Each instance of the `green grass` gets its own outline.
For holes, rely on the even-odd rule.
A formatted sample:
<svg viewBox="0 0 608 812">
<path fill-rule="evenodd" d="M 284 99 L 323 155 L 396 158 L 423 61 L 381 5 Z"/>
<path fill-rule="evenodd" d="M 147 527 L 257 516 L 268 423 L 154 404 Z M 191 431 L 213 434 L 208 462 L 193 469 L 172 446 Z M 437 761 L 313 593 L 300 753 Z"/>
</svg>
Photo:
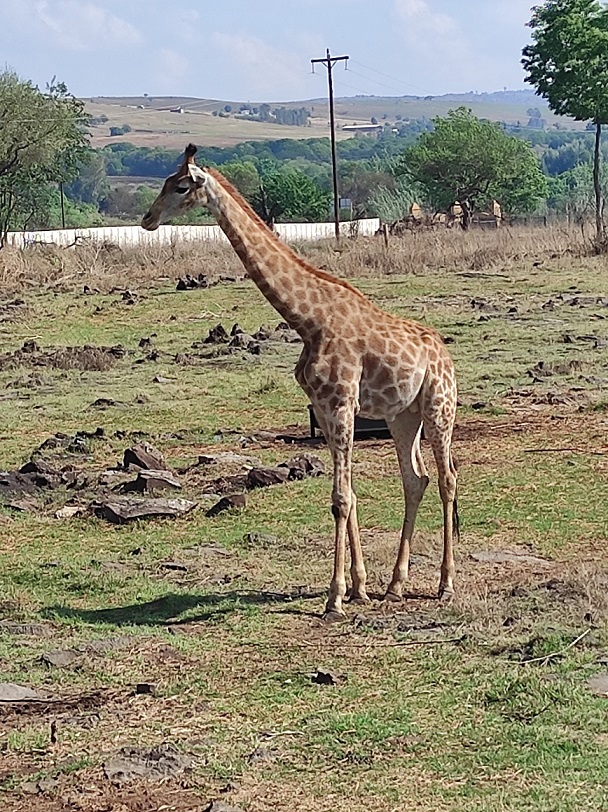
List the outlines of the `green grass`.
<svg viewBox="0 0 608 812">
<path fill-rule="evenodd" d="M 65 695 L 103 691 L 99 709 L 58 711 L 59 742 L 48 744 L 48 719 L 34 712 L 0 718 L 0 749 L 5 757 L 3 810 L 20 809 L 19 782 L 58 775 L 61 792 L 82 793 L 82 785 L 103 787 L 100 766 L 106 754 L 124 745 L 171 741 L 197 758 L 191 786 L 204 802 L 231 783 L 227 799 L 249 812 L 334 809 L 347 798 L 353 809 L 575 812 L 608 809 L 606 701 L 591 694 L 585 680 L 606 668 L 602 658 L 608 645 L 605 551 L 608 517 L 602 486 L 605 476 L 605 395 L 596 381 L 606 376 L 608 353 L 581 340 L 565 345 L 562 335 L 607 334 L 593 308 L 541 309 L 547 298 L 575 286 L 586 294 L 602 292 L 604 282 L 582 262 L 559 265 L 550 274 L 516 269 L 479 279 L 439 273 L 360 280 L 366 293 L 395 313 L 426 320 L 452 338 L 462 401 L 455 452 L 459 462 L 463 537 L 457 548 L 458 594 L 449 608 L 431 599 L 438 582 L 441 512 L 434 476 L 420 511 L 412 574 L 412 597 L 402 605 L 347 608 L 365 621 L 327 628 L 319 620 L 333 563 L 328 476 L 250 493 L 247 509 L 207 519 L 202 509 L 176 521 L 149 521 L 116 528 L 92 517 L 58 521 L 53 512 L 70 494 L 52 493 L 33 514 L 0 510 L 0 613 L 4 619 L 45 623 L 49 637 L 0 634 L 1 679 Z M 87 456 L 62 457 L 78 467 L 99 471 L 120 462 L 124 448 L 141 436 L 160 448 L 175 469 L 194 463 L 200 453 L 227 450 L 256 455 L 270 465 L 300 451 L 299 447 L 240 441 L 260 429 L 304 430 L 307 404 L 291 375 L 299 348 L 288 344 L 265 354 L 178 365 L 173 362 L 220 321 L 251 330 L 280 320 L 250 284 L 244 282 L 176 295 L 167 284 L 142 290 L 135 306 L 122 305 L 116 294 L 86 297 L 69 292 L 26 293 L 28 316 L 0 330 L 0 355 L 34 336 L 42 347 L 122 344 L 129 352 L 107 372 L 36 369 L 0 370 L 0 469 L 19 466 L 47 436 L 104 426 L 105 439 L 89 441 Z M 390 443 L 359 443 L 355 451 L 355 477 L 372 595 L 386 588 L 402 519 L 402 497 L 396 462 Z M 511 548 L 548 557 L 545 565 L 482 565 L 469 559 L 470 551 Z M 540 361 L 561 361 L 580 358 L 583 368 L 534 383 L 526 371 Z M 74 667 L 52 669 L 39 658 L 47 651 L 71 648 L 80 654 Z M 201 472 L 182 475 L 185 496 L 200 499 Z M 470 299 L 482 296 L 499 308 L 482 322 Z M 153 333 L 160 359 L 147 362 L 138 340 Z M 334 686 L 316 685 L 310 678 L 320 668 L 344 677 Z M 210 544 L 224 546 L 230 555 L 212 558 L 192 550 Z M 133 696 L 137 682 L 154 682 L 154 696 Z M 90 646 L 118 636 L 127 641 L 103 651 Z M 90 406 L 100 396 L 119 403 L 102 411 Z M 187 572 L 164 569 L 165 561 L 184 561 Z M 35 387 L 19 379 L 35 374 L 45 378 Z M 509 306 L 517 306 L 520 318 L 503 317 Z M 266 534 L 257 543 L 244 540 L 247 533 Z M 569 645 L 589 627 L 592 631 L 575 646 Z M 531 393 L 514 400 L 511 388 Z M 313 448 L 329 466 L 328 451 Z M 569 393 L 573 401 L 546 398 Z"/>
</svg>

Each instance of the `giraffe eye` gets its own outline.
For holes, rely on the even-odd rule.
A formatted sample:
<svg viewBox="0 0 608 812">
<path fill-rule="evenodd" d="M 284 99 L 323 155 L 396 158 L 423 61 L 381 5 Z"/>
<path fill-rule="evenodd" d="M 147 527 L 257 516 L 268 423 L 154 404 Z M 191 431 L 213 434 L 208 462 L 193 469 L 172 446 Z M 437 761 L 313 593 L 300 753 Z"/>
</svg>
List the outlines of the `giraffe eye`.
<svg viewBox="0 0 608 812">
<path fill-rule="evenodd" d="M 183 187 L 177 186 L 179 187 L 176 187 L 175 191 L 180 194 L 184 194 L 190 191 L 189 187 Z"/>
</svg>

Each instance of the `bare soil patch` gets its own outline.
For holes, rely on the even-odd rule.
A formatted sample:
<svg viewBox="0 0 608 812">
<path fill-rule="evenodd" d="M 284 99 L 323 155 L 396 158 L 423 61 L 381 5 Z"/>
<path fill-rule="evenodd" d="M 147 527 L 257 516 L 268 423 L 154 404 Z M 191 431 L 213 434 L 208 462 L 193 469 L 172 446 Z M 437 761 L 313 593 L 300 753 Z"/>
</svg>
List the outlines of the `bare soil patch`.
<svg viewBox="0 0 608 812">
<path fill-rule="evenodd" d="M 126 350 L 120 346 L 108 347 L 95 347 L 88 345 L 80 347 L 67 347 L 44 351 L 35 341 L 27 341 L 20 349 L 0 356 L 0 370 L 9 370 L 18 368 L 39 367 L 46 367 L 67 370 L 90 371 L 107 371 L 120 359 L 126 355 Z"/>
</svg>

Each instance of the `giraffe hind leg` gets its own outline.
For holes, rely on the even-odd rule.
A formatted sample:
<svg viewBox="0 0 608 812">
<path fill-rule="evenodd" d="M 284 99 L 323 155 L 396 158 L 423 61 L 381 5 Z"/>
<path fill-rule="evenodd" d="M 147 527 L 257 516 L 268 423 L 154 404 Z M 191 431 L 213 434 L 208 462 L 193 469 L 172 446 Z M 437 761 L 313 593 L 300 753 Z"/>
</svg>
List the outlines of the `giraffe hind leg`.
<svg viewBox="0 0 608 812">
<path fill-rule="evenodd" d="M 409 565 L 410 547 L 413 536 L 417 512 L 429 482 L 420 447 L 420 438 L 422 426 L 420 413 L 404 411 L 388 425 L 396 447 L 403 485 L 405 504 L 405 514 L 401 533 L 399 549 L 392 575 L 385 597 L 389 600 L 401 600 L 405 583 L 409 575 Z"/>
<path fill-rule="evenodd" d="M 449 599 L 453 596 L 455 571 L 453 548 L 454 539 L 458 539 L 459 527 L 459 520 L 457 504 L 457 476 L 451 452 L 451 447 L 453 420 L 443 420 L 439 421 L 425 419 L 425 432 L 433 451 L 438 471 L 439 490 L 443 507 L 443 554 L 440 581 L 438 593 L 439 598 Z"/>
</svg>

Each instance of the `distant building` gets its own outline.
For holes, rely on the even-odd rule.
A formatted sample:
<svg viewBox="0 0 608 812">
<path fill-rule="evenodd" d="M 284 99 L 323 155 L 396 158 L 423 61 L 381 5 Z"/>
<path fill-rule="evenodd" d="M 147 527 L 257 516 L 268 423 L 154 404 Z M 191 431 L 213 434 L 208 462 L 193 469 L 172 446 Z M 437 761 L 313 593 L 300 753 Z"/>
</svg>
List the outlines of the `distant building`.
<svg viewBox="0 0 608 812">
<path fill-rule="evenodd" d="M 344 125 L 342 128 L 343 132 L 348 132 L 364 134 L 371 134 L 378 133 L 384 129 L 383 125 L 379 124 L 373 124 L 362 124 Z"/>
</svg>

